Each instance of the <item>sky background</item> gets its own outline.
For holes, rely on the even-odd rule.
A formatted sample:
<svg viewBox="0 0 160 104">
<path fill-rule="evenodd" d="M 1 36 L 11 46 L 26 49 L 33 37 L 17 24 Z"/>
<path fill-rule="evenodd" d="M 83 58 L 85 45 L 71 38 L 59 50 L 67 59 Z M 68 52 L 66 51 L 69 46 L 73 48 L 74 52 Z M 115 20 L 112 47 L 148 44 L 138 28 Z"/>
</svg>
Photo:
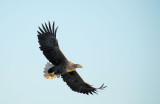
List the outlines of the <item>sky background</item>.
<svg viewBox="0 0 160 104">
<path fill-rule="evenodd" d="M 160 104 L 160 44 L 160 0 L 44 0 L 28 0 L 24 1 L 20 0 L 0 0 L 0 51 L 0 104 L 48 104 L 46 103 L 55 104 L 55 103 L 62 104 L 138 104 Z M 69 87 L 64 83 L 60 77 L 52 80 L 48 80 L 43 77 L 43 70 L 45 65 L 48 61 L 39 49 L 37 34 L 38 26 L 47 21 L 54 21 L 59 28 L 57 34 L 60 47 L 63 52 L 70 61 L 83 65 L 84 69 L 77 69 L 78 72 L 84 80 L 95 87 L 99 87 L 103 83 L 108 86 L 104 91 L 99 90 L 99 95 L 91 95 L 89 96 L 71 91 Z"/>
</svg>

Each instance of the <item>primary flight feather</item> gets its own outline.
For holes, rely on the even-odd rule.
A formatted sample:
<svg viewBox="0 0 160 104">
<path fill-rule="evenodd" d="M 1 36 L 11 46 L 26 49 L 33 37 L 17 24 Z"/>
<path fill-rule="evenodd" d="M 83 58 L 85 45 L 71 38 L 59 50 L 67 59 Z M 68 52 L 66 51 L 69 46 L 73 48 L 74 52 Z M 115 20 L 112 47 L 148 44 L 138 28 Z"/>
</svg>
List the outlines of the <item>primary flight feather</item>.
<svg viewBox="0 0 160 104">
<path fill-rule="evenodd" d="M 65 56 L 60 49 L 59 44 L 58 46 L 58 41 L 56 38 L 56 33 L 58 28 L 59 27 L 55 28 L 54 21 L 52 27 L 49 21 L 48 26 L 45 22 L 45 24 L 42 24 L 42 28 L 38 27 L 39 29 L 38 34 L 38 38 L 40 46 L 41 51 L 43 51 L 44 56 L 48 59 L 50 63 L 47 63 L 44 72 L 45 73 L 44 76 L 48 79 L 52 79 L 56 77 L 60 77 L 60 75 L 63 79 L 72 90 L 80 93 L 87 94 L 91 94 L 96 93 L 97 89 L 103 89 L 107 86 L 104 86 L 104 84 L 99 88 L 95 88 L 90 85 L 84 81 L 83 80 L 78 73 L 77 74 L 76 68 L 82 68 L 82 65 L 78 64 L 75 64 L 69 61 Z"/>
</svg>

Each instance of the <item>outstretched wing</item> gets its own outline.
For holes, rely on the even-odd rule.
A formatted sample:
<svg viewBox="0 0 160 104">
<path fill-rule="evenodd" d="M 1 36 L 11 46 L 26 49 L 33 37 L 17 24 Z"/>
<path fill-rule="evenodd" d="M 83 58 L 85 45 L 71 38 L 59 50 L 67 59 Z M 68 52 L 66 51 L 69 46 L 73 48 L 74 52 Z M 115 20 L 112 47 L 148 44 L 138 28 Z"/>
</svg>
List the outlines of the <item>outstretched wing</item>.
<svg viewBox="0 0 160 104">
<path fill-rule="evenodd" d="M 104 84 L 99 88 L 95 88 L 83 81 L 83 80 L 80 76 L 76 71 L 73 71 L 62 75 L 62 77 L 63 79 L 72 90 L 80 93 L 86 94 L 88 94 L 86 95 L 95 93 L 98 94 L 96 93 L 97 89 L 103 89 L 107 86 L 104 86 Z"/>
<path fill-rule="evenodd" d="M 48 27 L 46 23 L 45 24 L 44 26 L 42 23 L 42 30 L 39 26 L 39 30 L 41 30 L 36 32 L 38 32 L 38 36 L 40 47 L 40 48 L 43 52 L 43 53 L 45 56 L 52 64 L 57 65 L 61 63 L 65 62 L 65 60 L 68 60 L 66 58 L 61 51 L 59 47 L 58 42 L 56 38 L 56 34 L 58 27 L 55 29 L 54 28 L 54 23 L 53 21 L 53 25 L 52 28 L 50 22 L 48 23 Z"/>
</svg>

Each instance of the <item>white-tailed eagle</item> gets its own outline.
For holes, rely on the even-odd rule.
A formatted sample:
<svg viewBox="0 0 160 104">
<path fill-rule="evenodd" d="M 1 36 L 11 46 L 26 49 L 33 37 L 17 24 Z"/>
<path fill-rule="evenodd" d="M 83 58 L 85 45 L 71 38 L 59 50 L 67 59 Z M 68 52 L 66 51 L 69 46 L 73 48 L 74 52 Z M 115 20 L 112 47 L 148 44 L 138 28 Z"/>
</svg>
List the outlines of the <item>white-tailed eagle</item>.
<svg viewBox="0 0 160 104">
<path fill-rule="evenodd" d="M 56 38 L 56 34 L 58 27 L 55 30 L 54 21 L 52 27 L 51 26 L 50 21 L 47 26 L 46 22 L 44 25 L 42 23 L 42 28 L 39 27 L 39 30 L 41 31 L 37 31 L 38 33 L 38 38 L 40 46 L 41 51 L 43 51 L 43 53 L 47 59 L 48 59 L 50 63 L 47 63 L 47 64 L 44 71 L 45 74 L 43 75 L 48 79 L 52 79 L 56 77 L 60 77 L 60 75 L 63 79 L 72 90 L 80 93 L 87 94 L 91 94 L 96 93 L 97 95 L 96 91 L 99 89 L 103 89 L 107 86 L 104 86 L 104 84 L 100 87 L 99 88 L 95 88 L 90 85 L 83 80 L 78 73 L 77 74 L 76 68 L 82 68 L 82 65 L 78 64 L 75 64 L 68 60 L 67 59 L 60 49 L 58 42 Z"/>
</svg>

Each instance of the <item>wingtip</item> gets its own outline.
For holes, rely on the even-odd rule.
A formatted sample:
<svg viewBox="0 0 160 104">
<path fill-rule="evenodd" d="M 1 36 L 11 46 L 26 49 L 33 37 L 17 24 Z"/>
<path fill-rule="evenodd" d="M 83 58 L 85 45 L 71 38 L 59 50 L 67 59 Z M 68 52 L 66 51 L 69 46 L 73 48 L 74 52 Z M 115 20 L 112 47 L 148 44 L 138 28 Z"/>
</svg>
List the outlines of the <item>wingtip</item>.
<svg viewBox="0 0 160 104">
<path fill-rule="evenodd" d="M 55 30 L 55 37 L 57 32 L 58 27 L 57 25 L 57 28 Z"/>
<path fill-rule="evenodd" d="M 98 89 L 104 90 L 107 86 L 104 86 L 104 82 Z"/>
<path fill-rule="evenodd" d="M 48 33 L 49 33 L 49 29 L 48 28 L 47 23 L 45 23 L 45 27 L 46 27 Z"/>
<path fill-rule="evenodd" d="M 42 25 L 43 30 L 47 33 L 47 31 L 43 24 Z"/>
<path fill-rule="evenodd" d="M 54 35 L 54 28 L 55 22 L 53 20 L 52 28 L 52 32 Z"/>
<path fill-rule="evenodd" d="M 38 25 L 38 27 L 41 32 L 41 33 L 45 33 L 44 32 Z"/>
<path fill-rule="evenodd" d="M 52 33 L 52 31 L 50 21 L 48 21 L 49 29 L 50 33 Z"/>
<path fill-rule="evenodd" d="M 97 91 L 98 92 L 96 89 L 95 91 L 92 92 L 98 95 Z"/>
<path fill-rule="evenodd" d="M 40 35 L 42 34 L 38 31 L 37 30 L 38 35 Z"/>
</svg>

